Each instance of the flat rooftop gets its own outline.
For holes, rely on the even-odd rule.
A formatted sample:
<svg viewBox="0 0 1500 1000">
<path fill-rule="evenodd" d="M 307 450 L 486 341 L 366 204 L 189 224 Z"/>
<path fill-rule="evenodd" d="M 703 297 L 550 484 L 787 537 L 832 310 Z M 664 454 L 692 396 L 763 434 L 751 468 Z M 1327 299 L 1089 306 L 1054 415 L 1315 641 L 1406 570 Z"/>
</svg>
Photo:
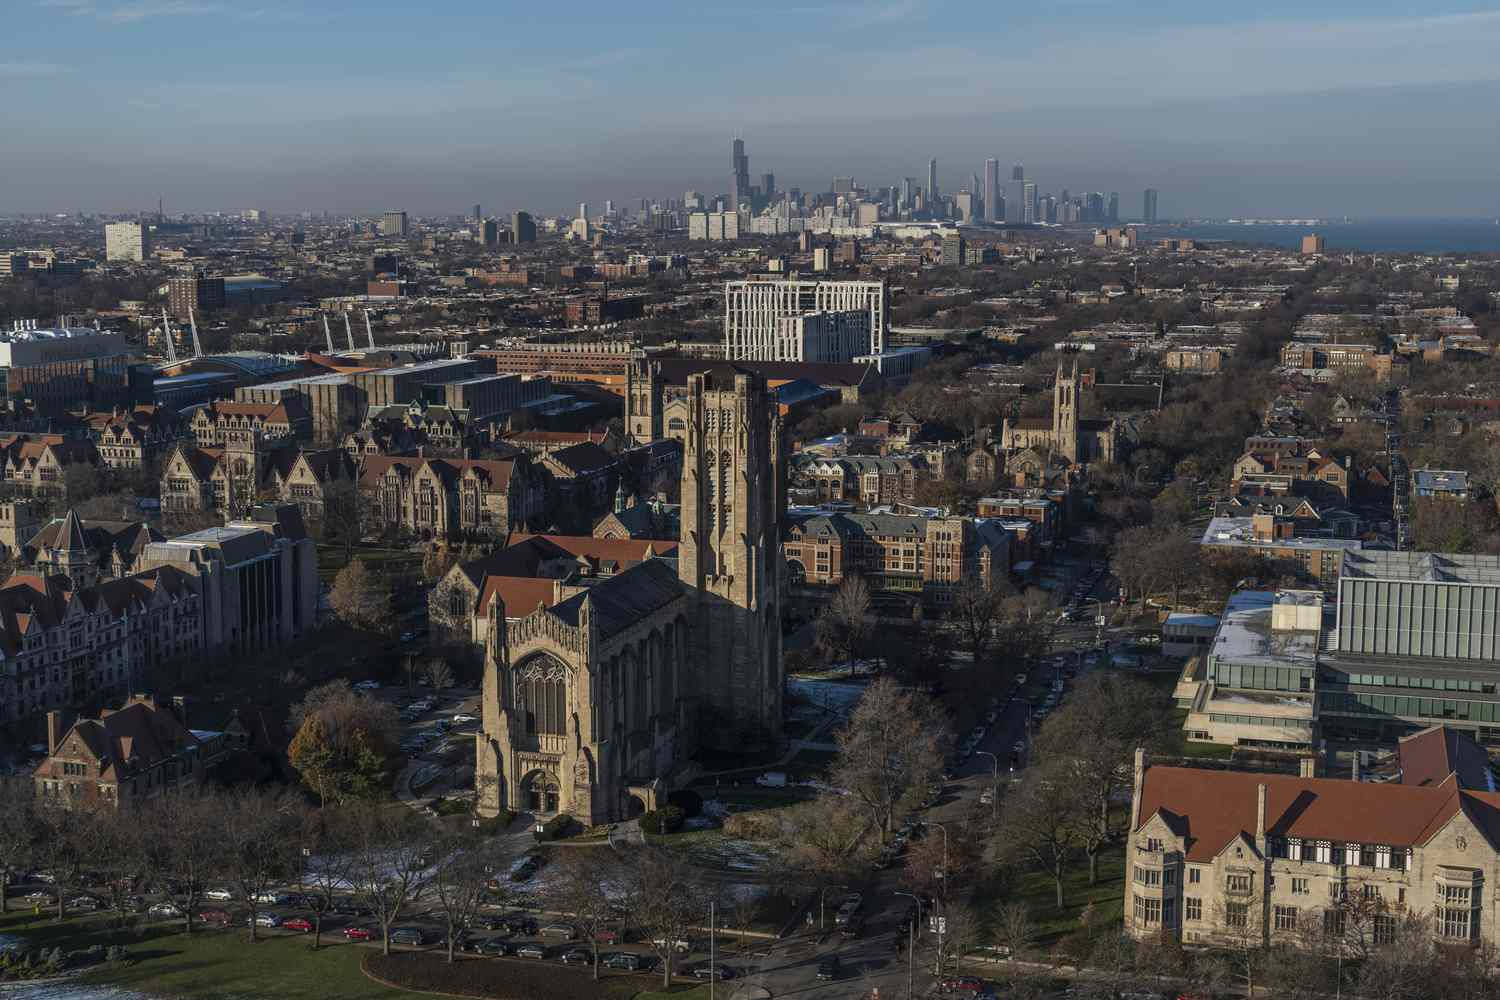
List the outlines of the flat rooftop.
<svg viewBox="0 0 1500 1000">
<path fill-rule="evenodd" d="M 1308 667 L 1316 666 L 1320 631 L 1273 632 L 1271 628 L 1272 612 L 1277 594 L 1266 591 L 1241 591 L 1230 596 L 1209 654 L 1217 659 L 1238 663 Z"/>
<path fill-rule="evenodd" d="M 261 384 L 253 388 L 260 390 L 279 390 L 317 384 L 349 384 L 350 376 L 346 374 L 330 373 L 328 374 L 313 375 Z"/>
<path fill-rule="evenodd" d="M 1199 544 L 1229 547 L 1262 548 L 1267 547 L 1316 550 L 1330 550 L 1359 551 L 1364 547 L 1359 539 L 1300 537 L 1261 540 L 1254 536 L 1253 519 L 1249 517 L 1215 517 L 1209 522 Z"/>
<path fill-rule="evenodd" d="M 1346 557 L 1340 577 L 1411 582 L 1500 585 L 1500 556 L 1495 555 L 1368 550 Z"/>
</svg>

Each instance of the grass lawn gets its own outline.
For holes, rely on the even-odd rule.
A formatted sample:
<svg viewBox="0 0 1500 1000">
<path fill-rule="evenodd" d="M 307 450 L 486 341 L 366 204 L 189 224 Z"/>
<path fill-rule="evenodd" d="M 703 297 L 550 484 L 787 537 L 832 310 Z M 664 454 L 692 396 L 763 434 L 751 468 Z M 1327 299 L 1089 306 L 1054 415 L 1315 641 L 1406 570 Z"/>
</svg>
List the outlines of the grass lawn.
<svg viewBox="0 0 1500 1000">
<path fill-rule="evenodd" d="M 1060 911 L 1055 904 L 1055 887 L 1048 874 L 1040 871 L 1020 872 L 1013 890 L 993 901 L 990 908 L 996 910 L 1006 903 L 1019 901 L 1027 905 L 1038 930 L 1038 946 L 1050 946 L 1079 927 L 1079 918 L 1086 905 L 1093 902 L 1098 919 L 1105 925 L 1119 924 L 1122 919 L 1124 860 L 1124 845 L 1120 843 L 1107 848 L 1099 858 L 1099 884 L 1089 887 L 1087 860 L 1081 858 L 1070 867 L 1064 878 L 1064 906 Z"/>
<path fill-rule="evenodd" d="M 96 944 L 123 944 L 135 960 L 122 966 L 98 969 L 83 976 L 81 982 L 118 986 L 176 1000 L 226 1000 L 273 997 L 281 1000 L 419 1000 L 430 995 L 389 989 L 371 981 L 360 971 L 360 960 L 367 948 L 337 942 L 312 952 L 309 939 L 301 936 L 268 937 L 250 945 L 245 930 L 199 930 L 190 937 L 165 924 L 154 924 L 142 930 L 111 930 L 107 917 L 76 917 L 58 924 L 45 917 L 36 919 L 28 912 L 0 919 L 0 932 L 21 938 L 25 944 L 74 950 Z"/>
</svg>

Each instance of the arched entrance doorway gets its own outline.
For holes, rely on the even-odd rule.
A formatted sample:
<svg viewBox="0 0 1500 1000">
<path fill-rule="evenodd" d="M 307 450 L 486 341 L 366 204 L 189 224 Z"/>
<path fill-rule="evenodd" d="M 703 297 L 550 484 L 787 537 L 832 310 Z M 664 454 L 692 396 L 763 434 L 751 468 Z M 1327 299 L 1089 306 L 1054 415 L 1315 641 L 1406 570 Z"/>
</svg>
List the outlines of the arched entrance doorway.
<svg viewBox="0 0 1500 1000">
<path fill-rule="evenodd" d="M 635 819 L 647 811 L 646 806 L 643 800 L 640 796 L 633 794 L 627 794 L 626 799 L 626 819 Z"/>
<path fill-rule="evenodd" d="M 523 783 L 522 790 L 522 799 L 526 809 L 537 815 L 554 814 L 559 811 L 560 797 L 560 786 L 554 777 L 542 771 L 536 771 L 529 775 Z"/>
</svg>

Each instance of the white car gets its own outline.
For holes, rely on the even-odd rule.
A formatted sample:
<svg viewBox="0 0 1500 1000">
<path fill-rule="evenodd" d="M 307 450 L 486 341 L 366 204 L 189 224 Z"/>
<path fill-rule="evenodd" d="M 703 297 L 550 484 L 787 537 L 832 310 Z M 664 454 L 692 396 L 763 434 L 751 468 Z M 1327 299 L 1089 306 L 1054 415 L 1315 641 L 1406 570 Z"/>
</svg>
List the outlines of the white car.
<svg viewBox="0 0 1500 1000">
<path fill-rule="evenodd" d="M 255 902 L 263 904 L 274 905 L 282 905 L 287 901 L 288 897 L 286 893 L 273 891 L 265 891 L 256 894 L 254 898 Z"/>
<path fill-rule="evenodd" d="M 378 690 L 381 686 L 378 681 L 370 680 L 365 680 L 352 685 L 355 690 L 371 691 Z"/>
<path fill-rule="evenodd" d="M 224 888 L 210 888 L 203 893 L 205 899 L 220 901 L 228 901 L 234 899 L 234 894 L 230 889 Z"/>
<path fill-rule="evenodd" d="M 183 910 L 174 903 L 168 902 L 159 902 L 148 908 L 148 915 L 160 918 L 174 918 L 183 916 Z"/>
<path fill-rule="evenodd" d="M 460 725 L 474 723 L 480 721 L 477 717 L 466 714 L 456 714 L 451 719 L 452 725 Z"/>
</svg>

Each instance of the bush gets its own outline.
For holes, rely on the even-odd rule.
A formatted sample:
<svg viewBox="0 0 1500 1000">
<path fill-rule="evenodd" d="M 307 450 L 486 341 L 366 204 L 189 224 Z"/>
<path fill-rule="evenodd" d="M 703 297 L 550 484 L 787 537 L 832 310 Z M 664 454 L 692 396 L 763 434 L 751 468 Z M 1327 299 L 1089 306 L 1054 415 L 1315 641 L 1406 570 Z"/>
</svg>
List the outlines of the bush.
<svg viewBox="0 0 1500 1000">
<path fill-rule="evenodd" d="M 639 822 L 643 832 L 649 834 L 660 834 L 676 832 L 683 824 L 685 817 L 682 809 L 669 805 L 658 810 L 649 811 L 641 815 Z"/>
<path fill-rule="evenodd" d="M 562 839 L 574 832 L 577 824 L 573 817 L 567 814 L 559 814 L 544 824 L 540 830 L 535 833 L 536 841 L 541 842 Z"/>
<path fill-rule="evenodd" d="M 701 795 L 690 789 L 683 789 L 669 793 L 668 800 L 669 805 L 679 808 L 682 812 L 685 818 L 693 818 L 699 816 L 702 812 L 703 801 Z"/>
</svg>

